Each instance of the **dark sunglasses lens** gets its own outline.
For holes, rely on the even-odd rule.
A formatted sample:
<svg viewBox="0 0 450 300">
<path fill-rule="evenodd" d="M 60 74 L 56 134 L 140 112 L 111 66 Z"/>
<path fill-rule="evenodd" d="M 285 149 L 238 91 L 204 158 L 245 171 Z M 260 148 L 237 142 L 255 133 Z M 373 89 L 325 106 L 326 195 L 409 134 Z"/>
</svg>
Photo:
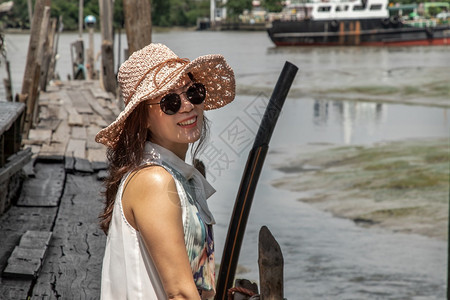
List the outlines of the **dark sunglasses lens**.
<svg viewBox="0 0 450 300">
<path fill-rule="evenodd" d="M 186 93 L 187 97 L 192 104 L 196 104 L 196 105 L 200 104 L 205 100 L 206 96 L 206 89 L 204 85 L 200 83 L 194 83 L 194 84 L 190 86 Z"/>
<path fill-rule="evenodd" d="M 163 97 L 160 102 L 160 106 L 162 111 L 167 114 L 170 115 L 176 114 L 179 110 L 181 106 L 181 100 L 179 96 L 179 95 L 172 93 Z"/>
</svg>

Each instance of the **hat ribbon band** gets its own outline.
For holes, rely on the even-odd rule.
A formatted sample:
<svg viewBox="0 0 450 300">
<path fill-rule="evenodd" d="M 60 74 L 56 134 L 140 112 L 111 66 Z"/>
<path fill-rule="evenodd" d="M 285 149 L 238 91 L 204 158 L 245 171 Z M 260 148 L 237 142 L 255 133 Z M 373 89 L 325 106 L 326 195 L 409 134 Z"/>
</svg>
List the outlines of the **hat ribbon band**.
<svg viewBox="0 0 450 300">
<path fill-rule="evenodd" d="M 133 96 L 136 92 L 138 87 L 150 72 L 156 70 L 153 76 L 152 80 L 155 88 L 144 96 L 148 96 L 156 90 L 166 85 L 175 77 L 179 74 L 190 61 L 188 58 L 181 58 L 175 57 L 177 58 L 171 58 L 164 61 L 152 67 L 147 71 L 145 73 L 137 82 L 127 100 L 126 105 L 127 105 Z M 177 63 L 181 63 L 181 66 L 179 66 L 168 74 L 158 85 L 156 78 L 159 73 L 166 65 L 170 66 Z"/>
</svg>

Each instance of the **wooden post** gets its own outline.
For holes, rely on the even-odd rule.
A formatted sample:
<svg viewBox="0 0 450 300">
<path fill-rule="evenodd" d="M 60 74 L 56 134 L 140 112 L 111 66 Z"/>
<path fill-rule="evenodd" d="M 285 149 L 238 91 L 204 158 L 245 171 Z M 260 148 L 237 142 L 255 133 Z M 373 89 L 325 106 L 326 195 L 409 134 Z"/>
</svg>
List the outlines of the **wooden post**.
<svg viewBox="0 0 450 300">
<path fill-rule="evenodd" d="M 102 38 L 101 53 L 102 57 L 101 64 L 101 77 L 103 84 L 104 89 L 109 92 L 116 94 L 116 78 L 114 70 L 113 34 L 112 27 L 113 5 L 111 0 L 99 0 L 101 29 Z"/>
<path fill-rule="evenodd" d="M 51 23 L 51 30 L 49 33 L 49 45 L 48 45 L 46 58 L 48 59 L 48 65 L 47 70 L 45 76 L 45 87 L 47 86 L 51 79 L 53 79 L 54 70 L 55 58 L 56 55 L 55 50 L 55 44 L 57 36 L 57 31 L 56 29 L 58 22 L 56 18 L 52 18 Z"/>
<path fill-rule="evenodd" d="M 7 78 L 4 79 L 4 83 L 6 94 L 6 100 L 12 102 L 13 102 L 13 94 L 12 81 L 10 68 L 10 64 L 9 60 L 6 60 L 6 64 L 5 65 L 7 74 Z"/>
<path fill-rule="evenodd" d="M 41 70 L 40 87 L 41 91 L 46 91 L 46 89 L 49 79 L 48 81 L 48 77 L 51 61 L 51 60 L 53 53 L 54 41 L 56 29 L 56 19 L 52 18 L 49 22 L 49 27 L 47 31 L 47 35 L 46 40 L 43 51 L 43 57 Z"/>
<path fill-rule="evenodd" d="M 50 0 L 37 0 L 35 6 L 35 11 L 31 26 L 30 38 L 26 64 L 25 67 L 24 76 L 22 84 L 22 94 L 27 94 L 29 91 L 29 87 L 33 79 L 32 76 L 33 72 L 32 69 L 34 68 L 35 62 L 37 56 L 41 26 L 44 14 L 44 10 L 45 6 L 50 7 Z"/>
<path fill-rule="evenodd" d="M 34 110 L 39 91 L 39 84 L 40 68 L 41 68 L 40 64 L 36 64 L 34 70 L 33 78 L 35 79 L 32 83 L 29 90 L 30 94 L 28 94 L 27 100 L 28 106 L 27 104 L 27 109 L 25 117 L 24 132 L 26 137 L 27 137 L 29 132 L 32 127 L 32 123 L 34 118 L 33 113 L 34 115 Z"/>
<path fill-rule="evenodd" d="M 111 41 L 104 40 L 101 47 L 102 59 L 102 69 L 104 89 L 109 92 L 116 94 L 116 82 L 114 70 L 114 64 L 110 62 L 114 62 L 113 55 L 113 45 Z"/>
<path fill-rule="evenodd" d="M 83 12 L 84 2 L 83 0 L 79 0 L 79 9 L 78 24 L 79 34 L 79 38 L 82 39 L 83 29 L 83 21 L 84 23 L 83 16 L 84 15 Z"/>
<path fill-rule="evenodd" d="M 102 40 L 107 40 L 112 42 L 113 40 L 113 28 L 112 24 L 113 16 L 113 4 L 112 0 L 99 0 L 100 15 L 101 29 Z"/>
<path fill-rule="evenodd" d="M 38 93 L 34 88 L 39 87 L 36 83 L 38 83 L 40 74 L 35 69 L 39 70 L 42 62 L 42 49 L 45 39 L 42 41 L 42 33 L 44 29 L 48 27 L 48 20 L 50 13 L 50 0 L 36 0 L 35 8 L 31 26 L 30 38 L 24 74 L 24 78 L 22 84 L 22 97 L 18 98 L 25 101 L 27 106 L 25 117 L 24 130 L 25 138 L 28 134 L 28 132 L 32 125 L 34 107 L 36 100 L 31 97 L 37 97 Z"/>
<path fill-rule="evenodd" d="M 76 80 L 80 80 L 85 79 L 84 72 L 83 68 L 82 67 L 84 64 L 84 44 L 82 40 L 77 40 L 71 44 L 71 54 L 73 75 L 73 79 Z"/>
<path fill-rule="evenodd" d="M 211 29 L 215 29 L 215 18 L 216 10 L 215 1 L 217 0 L 210 0 L 210 27 Z"/>
<path fill-rule="evenodd" d="M 62 22 L 62 16 L 59 16 L 58 23 L 57 21 L 58 29 L 55 35 L 55 40 L 54 45 L 52 50 L 52 54 L 50 63 L 49 70 L 47 77 L 48 81 L 49 81 L 55 78 L 56 58 L 56 56 L 58 53 L 59 36 L 63 29 Z"/>
<path fill-rule="evenodd" d="M 27 0 L 28 10 L 29 19 L 30 23 L 31 24 L 33 16 L 32 5 L 32 0 Z"/>
<path fill-rule="evenodd" d="M 259 256 L 258 260 L 260 279 L 260 290 L 261 300 L 283 300 L 283 272 L 284 262 L 282 253 L 279 245 L 267 227 L 263 226 L 260 230 L 259 235 Z"/>
<path fill-rule="evenodd" d="M 94 29 L 93 27 L 89 27 L 88 32 L 89 30 L 89 47 L 87 53 L 87 61 L 88 79 L 90 79 L 91 80 L 95 78 L 95 72 L 94 53 L 94 36 L 93 38 L 94 33 Z"/>
<path fill-rule="evenodd" d="M 42 85 L 40 84 L 43 73 L 47 73 L 46 68 L 47 70 L 48 66 L 45 62 L 45 57 L 46 49 L 48 45 L 48 31 L 50 20 L 50 6 L 46 6 L 44 9 L 43 20 L 42 18 L 41 29 L 39 35 L 39 43 L 36 56 L 36 63 L 40 66 L 40 70 L 39 75 L 35 79 L 37 87 L 33 81 L 33 91 L 30 95 L 34 95 L 34 99 L 30 99 L 29 103 L 32 110 L 31 122 L 29 129 L 34 126 L 35 122 L 38 112 L 38 103 L 39 89 Z"/>
<path fill-rule="evenodd" d="M 124 14 L 125 26 L 127 37 L 129 53 L 131 54 L 136 51 L 146 46 L 151 43 L 151 33 L 152 29 L 151 18 L 151 5 L 149 0 L 141 1 L 127 0 L 123 0 L 123 6 Z"/>
</svg>

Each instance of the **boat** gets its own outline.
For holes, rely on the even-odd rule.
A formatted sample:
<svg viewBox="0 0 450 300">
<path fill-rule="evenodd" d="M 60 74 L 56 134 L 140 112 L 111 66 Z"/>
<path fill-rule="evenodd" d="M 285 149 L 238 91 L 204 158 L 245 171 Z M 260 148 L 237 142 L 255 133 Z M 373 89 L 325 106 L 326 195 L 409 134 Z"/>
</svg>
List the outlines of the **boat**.
<svg viewBox="0 0 450 300">
<path fill-rule="evenodd" d="M 398 6 L 389 6 L 388 0 L 310 0 L 306 2 L 293 2 L 286 6 L 281 13 L 269 16 L 267 28 L 268 35 L 276 46 L 296 45 L 303 46 L 309 45 L 316 46 L 360 45 L 369 46 L 402 46 L 425 45 L 450 45 L 449 3 L 441 3 L 437 2 Z"/>
</svg>

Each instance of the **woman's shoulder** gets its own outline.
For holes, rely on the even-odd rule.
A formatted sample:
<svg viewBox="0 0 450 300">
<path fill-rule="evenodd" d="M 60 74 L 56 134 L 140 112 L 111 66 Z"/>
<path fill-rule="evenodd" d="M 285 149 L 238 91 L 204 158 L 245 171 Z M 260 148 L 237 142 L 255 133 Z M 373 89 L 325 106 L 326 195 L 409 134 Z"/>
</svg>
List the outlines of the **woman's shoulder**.
<svg viewBox="0 0 450 300">
<path fill-rule="evenodd" d="M 134 171 L 127 180 L 125 189 L 123 193 L 123 203 L 125 210 L 129 209 L 134 210 L 143 208 L 143 206 L 148 207 L 152 205 L 161 206 L 166 204 L 170 201 L 179 204 L 179 200 L 175 180 L 168 170 L 161 166 L 153 165 L 155 166 L 150 166 Z"/>
<path fill-rule="evenodd" d="M 132 186 L 135 188 L 146 188 L 157 189 L 166 186 L 175 180 L 172 175 L 167 169 L 160 165 L 149 165 L 140 168 L 134 171 L 128 176 L 126 184 L 128 186 Z"/>
</svg>

